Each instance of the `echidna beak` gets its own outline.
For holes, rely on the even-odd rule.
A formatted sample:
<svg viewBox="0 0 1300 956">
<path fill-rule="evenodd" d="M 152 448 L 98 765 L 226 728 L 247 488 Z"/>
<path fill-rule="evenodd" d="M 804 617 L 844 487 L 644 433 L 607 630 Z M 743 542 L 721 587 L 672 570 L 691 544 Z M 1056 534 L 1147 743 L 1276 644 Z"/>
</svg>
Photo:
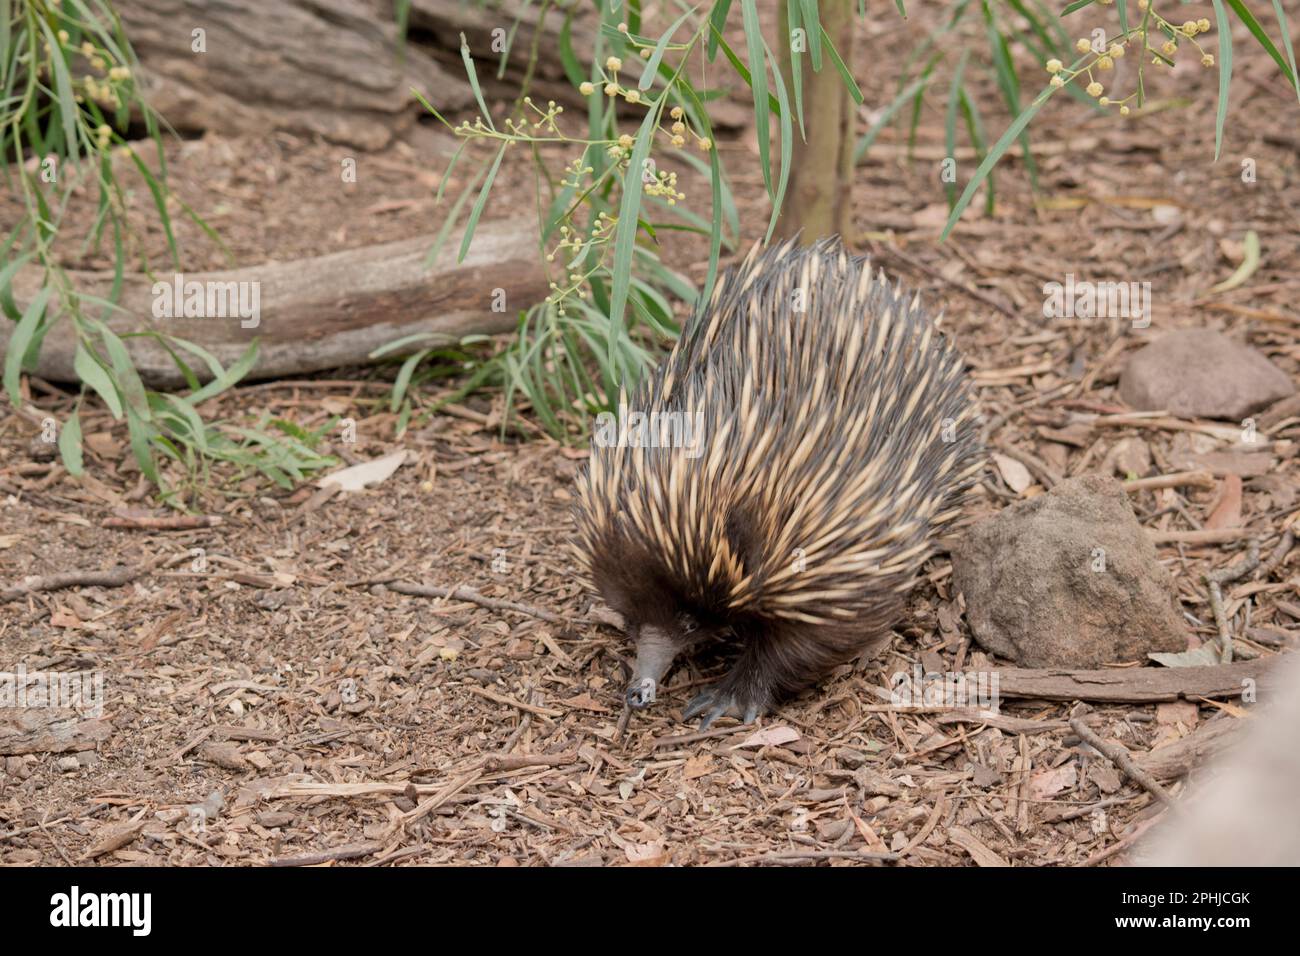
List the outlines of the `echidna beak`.
<svg viewBox="0 0 1300 956">
<path fill-rule="evenodd" d="M 667 673 L 679 648 L 665 630 L 652 626 L 646 626 L 633 631 L 638 649 L 631 679 L 625 693 L 625 699 L 629 707 L 636 710 L 644 709 L 654 702 L 657 688 Z"/>
<path fill-rule="evenodd" d="M 646 708 L 655 701 L 656 683 L 653 678 L 645 678 L 640 681 L 632 684 L 627 688 L 625 696 L 627 705 L 634 710 L 641 710 Z"/>
</svg>

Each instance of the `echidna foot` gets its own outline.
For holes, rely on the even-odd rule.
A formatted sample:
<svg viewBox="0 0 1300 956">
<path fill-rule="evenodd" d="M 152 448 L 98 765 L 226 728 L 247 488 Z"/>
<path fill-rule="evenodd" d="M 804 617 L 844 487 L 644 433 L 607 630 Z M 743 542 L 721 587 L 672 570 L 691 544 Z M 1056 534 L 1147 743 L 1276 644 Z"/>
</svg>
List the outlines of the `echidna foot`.
<svg viewBox="0 0 1300 956">
<path fill-rule="evenodd" d="M 701 730 L 707 729 L 718 717 L 728 716 L 736 718 L 745 724 L 753 723 L 766 709 L 755 702 L 742 702 L 729 690 L 720 685 L 706 689 L 692 699 L 683 712 L 683 720 L 689 720 L 701 714 L 705 715 L 700 725 Z"/>
</svg>

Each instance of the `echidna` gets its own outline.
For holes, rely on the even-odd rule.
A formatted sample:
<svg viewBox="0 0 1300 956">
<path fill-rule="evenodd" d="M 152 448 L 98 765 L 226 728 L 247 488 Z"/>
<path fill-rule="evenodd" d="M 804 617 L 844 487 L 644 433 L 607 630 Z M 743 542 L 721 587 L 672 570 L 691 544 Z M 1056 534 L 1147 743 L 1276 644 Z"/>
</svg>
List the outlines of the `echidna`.
<svg viewBox="0 0 1300 956">
<path fill-rule="evenodd" d="M 597 427 L 587 468 L 578 479 L 578 552 L 588 580 L 624 619 L 637 651 L 627 702 L 636 709 L 647 706 L 677 655 L 706 636 L 735 637 L 742 649 L 729 673 L 686 706 L 684 720 L 703 713 L 705 726 L 725 714 L 751 722 L 781 699 L 815 683 L 840 663 L 881 648 L 935 536 L 955 519 L 984 461 L 975 413 L 959 355 L 934 326 L 918 301 L 832 238 L 803 249 L 791 241 L 749 256 L 719 278 L 710 300 L 700 305 L 667 359 L 628 396 L 621 395 L 618 430 Z"/>
</svg>

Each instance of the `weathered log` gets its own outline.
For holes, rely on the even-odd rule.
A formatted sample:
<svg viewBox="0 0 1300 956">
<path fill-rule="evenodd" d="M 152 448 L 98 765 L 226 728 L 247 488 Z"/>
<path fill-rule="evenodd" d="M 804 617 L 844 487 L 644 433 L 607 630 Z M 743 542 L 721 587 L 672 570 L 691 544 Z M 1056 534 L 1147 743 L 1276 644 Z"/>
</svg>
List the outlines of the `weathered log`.
<svg viewBox="0 0 1300 956">
<path fill-rule="evenodd" d="M 180 275 L 183 297 L 163 311 L 179 317 L 157 317 L 158 306 L 167 306 L 179 276 L 172 274 L 129 274 L 125 280 L 118 310 L 108 322 L 118 335 L 150 331 L 187 340 L 210 351 L 229 368 L 256 338 L 259 342 L 258 360 L 248 378 L 271 378 L 364 363 L 374 349 L 414 333 L 433 333 L 449 343 L 469 334 L 505 332 L 515 328 L 519 311 L 541 300 L 549 288 L 541 265 L 536 228 L 513 222 L 480 222 L 464 263 L 455 262 L 459 244 L 455 235 L 443 246 L 436 262 L 426 269 L 424 262 L 435 237 L 425 236 L 285 263 L 270 263 L 238 270 Z M 51 381 L 76 381 L 73 365 L 76 341 L 72 322 L 59 319 L 47 334 L 34 372 Z M 150 336 L 125 340 L 144 382 L 158 388 L 180 388 L 186 382 L 166 349 Z M 107 296 L 113 282 L 111 273 L 71 272 L 74 287 L 84 294 Z M 215 310 L 205 302 L 204 317 L 180 317 L 191 282 L 212 293 Z M 21 307 L 36 293 L 42 274 L 26 267 L 14 279 L 14 295 Z M 258 318 L 240 318 L 239 292 L 248 306 L 257 301 Z M 0 356 L 5 352 L 13 323 L 0 321 Z M 188 362 L 201 379 L 206 373 L 201 361 Z"/>
<path fill-rule="evenodd" d="M 248 0 L 120 0 L 116 5 L 141 64 L 146 94 L 152 106 L 175 128 L 243 135 L 279 129 L 319 134 L 331 141 L 378 150 L 422 111 L 409 89 L 437 90 L 440 107 L 455 111 L 474 102 L 463 70 L 441 66 L 419 49 L 399 46 L 391 5 L 383 16 L 364 0 L 283 0 L 276 3 Z"/>
<path fill-rule="evenodd" d="M 1269 686 L 1272 681 L 1270 657 L 1219 666 L 1166 668 L 1149 667 L 1100 670 L 1077 670 L 1004 668 L 996 671 L 998 679 L 997 694 L 1006 697 L 1109 702 L 1150 703 L 1197 697 L 1221 699 L 1241 696 L 1247 686 Z"/>
</svg>

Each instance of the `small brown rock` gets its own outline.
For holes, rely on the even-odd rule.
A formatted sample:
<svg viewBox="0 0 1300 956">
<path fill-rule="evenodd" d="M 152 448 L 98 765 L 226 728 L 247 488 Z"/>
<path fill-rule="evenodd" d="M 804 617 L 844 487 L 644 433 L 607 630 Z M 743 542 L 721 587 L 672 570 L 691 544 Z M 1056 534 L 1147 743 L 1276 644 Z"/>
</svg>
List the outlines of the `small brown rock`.
<svg viewBox="0 0 1300 956">
<path fill-rule="evenodd" d="M 1127 404 L 1138 410 L 1166 409 L 1175 416 L 1217 418 L 1238 421 L 1295 392 L 1294 385 L 1288 376 L 1259 352 L 1212 330 L 1192 328 L 1171 331 L 1129 357 L 1120 379 L 1120 395 Z"/>
</svg>

